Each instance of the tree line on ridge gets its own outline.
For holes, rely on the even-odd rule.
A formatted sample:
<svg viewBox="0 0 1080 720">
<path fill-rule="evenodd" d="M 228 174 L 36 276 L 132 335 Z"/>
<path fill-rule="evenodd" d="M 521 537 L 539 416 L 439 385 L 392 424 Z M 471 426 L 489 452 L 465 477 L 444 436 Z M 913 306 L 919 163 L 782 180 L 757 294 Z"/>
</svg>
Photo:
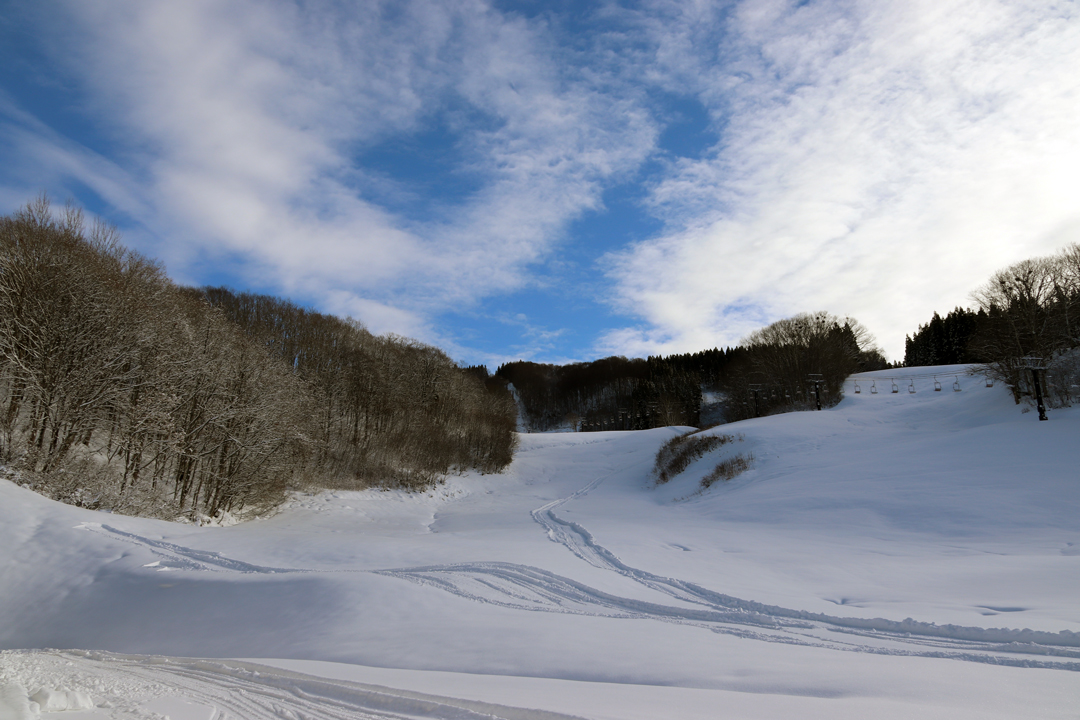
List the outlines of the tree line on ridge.
<svg viewBox="0 0 1080 720">
<path fill-rule="evenodd" d="M 1003 381 L 1010 387 L 1017 401 L 1032 391 L 1032 378 L 1026 358 L 1040 358 L 1046 369 L 1040 380 L 1051 406 L 1070 405 L 1080 398 L 1077 388 L 1080 384 L 1080 244 L 1073 243 L 1054 255 L 1027 259 L 1000 270 L 971 295 L 978 309 L 971 310 L 958 307 L 942 318 L 936 312 L 931 320 L 906 339 L 905 366 L 920 366 L 959 363 L 983 363 L 991 376 Z"/>
<path fill-rule="evenodd" d="M 19 481 L 70 503 L 140 514 L 196 517 L 276 504 L 290 488 L 429 487 L 450 472 L 471 468 L 496 473 L 512 462 L 518 411 L 528 430 L 635 430 L 668 425 L 699 426 L 836 403 L 848 374 L 890 366 L 865 328 L 855 320 L 817 311 L 783 319 L 748 335 L 737 347 L 634 359 L 615 357 L 560 366 L 524 361 L 502 364 L 493 376 L 484 366 L 460 367 L 439 349 L 398 336 L 374 336 L 359 323 L 306 309 L 279 298 L 216 288 L 184 288 L 171 283 L 160 264 L 122 246 L 115 229 L 98 223 L 88 228 L 77 208 L 55 214 L 44 197 L 0 220 L 0 464 L 18 472 Z M 1052 406 L 1075 402 L 1080 381 L 1080 244 L 1052 256 L 1027 260 L 1001 270 L 973 294 L 977 310 L 959 309 L 933 318 L 906 339 L 905 366 L 984 362 L 988 373 L 1008 383 L 1018 401 L 1033 388 L 1027 358 L 1040 357 L 1048 369 L 1040 378 Z"/>
<path fill-rule="evenodd" d="M 497 381 L 487 383 L 459 367 L 440 350 L 402 337 L 376 337 L 355 322 L 307 310 L 281 299 L 214 288 L 182 288 L 170 282 L 160 264 L 122 246 L 115 230 L 99 223 L 87 228 L 80 211 L 71 207 L 56 217 L 45 197 L 0 220 L 0 464 L 16 470 L 20 481 L 65 502 L 138 514 L 195 517 L 277 504 L 289 488 L 429 487 L 454 469 L 502 470 L 512 459 L 516 411 L 511 395 Z"/>
<path fill-rule="evenodd" d="M 711 412 L 711 424 L 816 406 L 819 396 L 824 407 L 839 401 L 843 380 L 852 373 L 889 366 L 866 329 L 854 320 L 816 311 L 778 321 L 749 335 L 738 347 L 634 360 L 615 356 L 591 362 L 559 366 L 522 361 L 500 365 L 495 376 L 504 378 L 516 393 L 530 430 L 540 431 L 562 428 L 587 431 L 644 429 L 671 425 L 700 426 L 703 422 L 702 393 L 711 391 L 723 398 L 718 409 Z"/>
</svg>

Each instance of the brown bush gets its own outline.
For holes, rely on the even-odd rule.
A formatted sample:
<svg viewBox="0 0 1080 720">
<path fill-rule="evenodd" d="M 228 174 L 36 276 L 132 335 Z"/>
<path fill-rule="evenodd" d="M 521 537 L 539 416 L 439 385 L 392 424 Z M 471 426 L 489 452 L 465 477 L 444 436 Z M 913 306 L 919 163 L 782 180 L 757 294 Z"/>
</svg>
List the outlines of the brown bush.
<svg viewBox="0 0 1080 720">
<path fill-rule="evenodd" d="M 702 478 L 701 483 L 702 489 L 707 489 L 718 481 L 729 481 L 749 468 L 753 462 L 753 454 L 747 456 L 738 455 L 721 461 L 715 468 Z"/>
<path fill-rule="evenodd" d="M 657 484 L 664 484 L 683 471 L 693 462 L 702 457 L 707 453 L 735 440 L 734 436 L 726 435 L 716 435 L 704 436 L 692 433 L 673 438 L 663 444 L 657 453 L 653 471 Z"/>
</svg>

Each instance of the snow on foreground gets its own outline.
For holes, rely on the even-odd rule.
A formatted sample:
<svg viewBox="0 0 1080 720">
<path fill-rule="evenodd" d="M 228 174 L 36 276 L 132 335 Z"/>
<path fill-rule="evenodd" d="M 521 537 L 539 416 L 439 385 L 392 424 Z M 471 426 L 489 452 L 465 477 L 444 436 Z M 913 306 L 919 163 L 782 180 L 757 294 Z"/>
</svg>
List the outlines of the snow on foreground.
<svg viewBox="0 0 1080 720">
<path fill-rule="evenodd" d="M 961 393 L 951 392 L 954 368 L 934 393 L 929 370 L 919 367 L 915 394 L 906 393 L 909 375 L 888 371 L 860 376 L 861 389 L 832 410 L 760 418 L 707 431 L 741 436 L 657 489 L 648 475 L 656 448 L 678 431 L 524 435 L 518 457 L 505 475 L 458 477 L 426 496 L 379 491 L 298 496 L 276 517 L 225 528 L 203 528 L 97 513 L 54 503 L 7 482 L 0 483 L 0 648 L 0 717 L 34 717 L 28 697 L 41 689 L 89 695 L 96 707 L 57 715 L 66 718 L 480 718 L 746 718 L 1075 717 L 1080 699 L 1080 411 L 1056 409 L 1044 423 L 1014 404 L 1006 390 L 960 374 Z M 702 492 L 698 482 L 721 458 L 753 454 L 751 470 Z M 78 651 L 30 651 L 17 648 L 82 648 Z M 891 373 L 902 391 L 889 393 Z"/>
</svg>

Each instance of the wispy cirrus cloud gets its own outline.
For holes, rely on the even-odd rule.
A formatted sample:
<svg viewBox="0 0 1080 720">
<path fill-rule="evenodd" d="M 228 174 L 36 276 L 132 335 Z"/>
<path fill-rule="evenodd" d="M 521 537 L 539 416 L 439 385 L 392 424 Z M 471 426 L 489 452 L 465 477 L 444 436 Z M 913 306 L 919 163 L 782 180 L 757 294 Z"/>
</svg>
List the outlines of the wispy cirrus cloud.
<svg viewBox="0 0 1080 720">
<path fill-rule="evenodd" d="M 673 46 L 663 70 L 675 77 L 699 77 L 698 95 L 725 124 L 723 139 L 702 159 L 681 161 L 654 186 L 650 202 L 668 221 L 668 232 L 610 257 L 609 273 L 618 285 L 618 306 L 644 320 L 641 325 L 610 331 L 600 347 L 639 353 L 732 343 L 761 322 L 815 308 L 855 316 L 874 329 L 893 357 L 901 356 L 903 335 L 932 314 L 966 302 L 968 293 L 999 266 L 1080 239 L 1080 126 L 1075 121 L 1080 109 L 1080 15 L 1072 3 L 1006 3 L 960 0 L 953 2 L 745 2 L 728 14 L 726 44 L 716 65 L 700 62 L 711 54 L 691 41 L 692 27 L 653 28 L 663 45 Z"/>
<path fill-rule="evenodd" d="M 56 4 L 69 23 L 54 31 L 59 61 L 85 90 L 88 111 L 110 125 L 124 147 L 131 181 L 156 210 L 147 233 L 159 239 L 153 248 L 181 278 L 196 277 L 205 265 L 236 263 L 239 277 L 319 300 L 331 310 L 359 312 L 373 328 L 433 336 L 432 314 L 529 283 L 527 267 L 551 252 L 568 220 L 598 205 L 604 181 L 635 166 L 650 150 L 656 131 L 648 113 L 621 98 L 599 92 L 587 75 L 559 62 L 561 51 L 542 21 L 499 13 L 481 1 L 370 3 L 361 7 L 242 1 L 236 2 Z M 458 157 L 452 169 L 471 190 L 430 217 L 394 211 L 394 193 L 410 192 L 409 183 L 369 169 L 355 158 L 393 139 L 422 133 L 438 124 Z"/>
<path fill-rule="evenodd" d="M 1074 3 L 983 0 L 789 0 L 606 2 L 583 6 L 467 0 L 346 3 L 267 0 L 84 3 L 23 3 L 5 29 L 30 27 L 41 56 L 20 66 L 62 109 L 25 105 L 28 90 L 0 102 L 0 200 L 12 206 L 43 187 L 76 196 L 93 195 L 108 214 L 121 216 L 128 241 L 160 258 L 181 282 L 230 282 L 358 317 L 377 332 L 394 331 L 441 344 L 457 356 L 494 362 L 517 352 L 539 359 L 686 351 L 727 344 L 777 318 L 817 308 L 857 317 L 872 329 L 894 358 L 918 323 L 959 303 L 996 268 L 1080 238 L 1080 76 L 1080 13 Z"/>
</svg>

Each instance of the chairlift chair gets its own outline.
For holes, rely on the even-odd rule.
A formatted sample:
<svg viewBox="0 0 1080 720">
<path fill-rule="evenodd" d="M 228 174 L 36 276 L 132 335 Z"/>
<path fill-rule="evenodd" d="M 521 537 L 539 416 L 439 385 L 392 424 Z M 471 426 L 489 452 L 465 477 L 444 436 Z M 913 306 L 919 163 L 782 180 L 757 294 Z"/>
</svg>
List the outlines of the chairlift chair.
<svg viewBox="0 0 1080 720">
<path fill-rule="evenodd" d="M 854 384 L 854 390 L 855 394 L 859 394 L 861 393 L 861 389 L 857 381 Z"/>
<path fill-rule="evenodd" d="M 987 375 L 985 378 L 985 385 L 989 388 L 994 386 L 994 381 L 991 377 Z"/>
<path fill-rule="evenodd" d="M 934 381 L 934 390 L 935 392 L 939 392 L 942 390 L 942 386 L 935 376 Z"/>
<path fill-rule="evenodd" d="M 895 380 L 892 380 L 891 388 L 891 392 L 894 394 L 898 393 L 899 391 L 898 385 L 896 384 Z"/>
<path fill-rule="evenodd" d="M 876 381 L 874 381 L 870 390 L 871 394 L 877 394 L 878 392 L 877 388 L 876 387 Z"/>
<path fill-rule="evenodd" d="M 961 388 L 958 380 L 958 376 L 956 376 L 955 382 L 954 382 L 952 387 L 954 392 L 960 392 Z"/>
<path fill-rule="evenodd" d="M 908 389 L 909 394 L 914 394 L 916 391 L 913 380 L 912 378 L 909 382 L 910 382 Z"/>
</svg>

